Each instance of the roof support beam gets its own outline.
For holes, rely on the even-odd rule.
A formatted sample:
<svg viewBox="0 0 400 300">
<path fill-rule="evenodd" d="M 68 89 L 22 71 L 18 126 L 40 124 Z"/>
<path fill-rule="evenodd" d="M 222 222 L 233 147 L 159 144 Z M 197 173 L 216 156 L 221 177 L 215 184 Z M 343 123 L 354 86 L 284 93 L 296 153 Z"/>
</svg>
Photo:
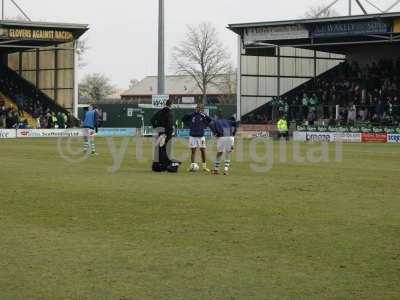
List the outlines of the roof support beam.
<svg viewBox="0 0 400 300">
<path fill-rule="evenodd" d="M 52 50 L 56 49 L 61 50 L 74 50 L 74 48 L 72 47 L 57 47 L 51 46 L 47 47 L 43 46 L 32 46 L 18 45 L 0 44 L 0 48 L 4 48 L 21 49 L 31 49 L 31 50 L 35 49 Z"/>
<path fill-rule="evenodd" d="M 361 4 L 360 0 L 355 0 L 358 5 L 365 15 L 367 15 L 368 14 L 366 10 L 362 4 Z"/>
<path fill-rule="evenodd" d="M 376 35 L 368 35 L 369 37 L 381 39 L 388 40 L 392 39 L 391 38 L 390 36 Z"/>
<path fill-rule="evenodd" d="M 400 0 L 398 0 L 393 4 L 389 7 L 389 8 L 385 10 L 385 13 L 388 13 L 389 12 L 396 6 L 400 3 Z"/>
<path fill-rule="evenodd" d="M 0 46 L 2 44 L 6 44 L 10 43 L 19 42 L 16 40 L 9 40 L 5 41 L 0 41 Z"/>
<path fill-rule="evenodd" d="M 319 43 L 299 44 L 295 44 L 283 45 L 281 46 L 288 47 L 301 48 L 306 47 L 308 48 L 316 46 L 333 46 L 350 45 L 354 45 L 373 44 L 382 44 L 391 43 L 391 41 L 389 40 L 375 40 L 373 41 L 366 41 L 346 42 L 339 42 L 341 43 L 336 42 L 328 43 Z"/>
<path fill-rule="evenodd" d="M 14 0 L 10 0 L 15 6 L 23 15 L 28 21 L 32 21 L 29 17 L 24 11 Z"/>
<path fill-rule="evenodd" d="M 382 13 L 384 13 L 384 11 L 377 6 L 375 4 L 368 0 L 365 0 L 365 1 L 377 10 Z"/>
<path fill-rule="evenodd" d="M 338 2 L 340 1 L 338 0 L 334 0 L 332 3 L 322 10 L 316 15 L 316 18 L 318 18 L 332 7 Z"/>
</svg>

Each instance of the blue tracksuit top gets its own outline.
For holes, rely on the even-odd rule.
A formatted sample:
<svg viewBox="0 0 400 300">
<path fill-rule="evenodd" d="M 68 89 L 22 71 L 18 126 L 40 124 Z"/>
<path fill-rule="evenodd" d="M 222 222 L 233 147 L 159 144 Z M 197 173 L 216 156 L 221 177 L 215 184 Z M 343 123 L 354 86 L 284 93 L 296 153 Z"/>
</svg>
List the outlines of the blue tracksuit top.
<svg viewBox="0 0 400 300">
<path fill-rule="evenodd" d="M 95 129 L 97 126 L 97 114 L 95 110 L 90 111 L 86 112 L 84 122 L 84 127 L 86 128 Z"/>
<path fill-rule="evenodd" d="M 212 123 L 210 126 L 213 132 L 216 137 L 229 137 L 234 136 L 236 132 L 237 126 L 236 122 L 231 121 L 224 118 L 216 118 Z"/>
<path fill-rule="evenodd" d="M 195 112 L 191 114 L 184 116 L 182 120 L 190 129 L 190 136 L 193 137 L 204 137 L 205 133 L 205 130 L 209 125 L 212 120 L 210 117 L 205 114 L 201 112 Z"/>
</svg>

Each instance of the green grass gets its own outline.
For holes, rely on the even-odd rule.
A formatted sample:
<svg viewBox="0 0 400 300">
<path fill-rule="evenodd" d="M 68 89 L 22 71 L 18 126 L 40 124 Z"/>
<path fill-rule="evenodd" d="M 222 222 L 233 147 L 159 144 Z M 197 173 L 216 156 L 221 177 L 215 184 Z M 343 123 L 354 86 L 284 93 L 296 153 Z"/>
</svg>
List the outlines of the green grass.
<svg viewBox="0 0 400 300">
<path fill-rule="evenodd" d="M 0 141 L 0 299 L 50 299 L 288 299 L 400 299 L 400 147 L 396 145 L 344 145 L 343 162 L 333 161 L 334 146 L 330 146 L 331 162 L 315 163 L 276 163 L 269 173 L 256 173 L 251 170 L 248 153 L 249 144 L 245 143 L 245 163 L 234 162 L 231 177 L 186 173 L 184 167 L 179 174 L 154 174 L 149 172 L 150 144 L 145 142 L 145 151 L 148 161 L 136 161 L 134 145 L 131 143 L 119 171 L 110 172 L 113 160 L 105 140 L 97 140 L 100 156 L 73 165 L 60 158 L 56 140 Z M 316 145 L 302 145 L 303 152 L 312 150 Z M 185 147 L 180 144 L 178 153 L 186 153 Z M 259 154 L 264 153 L 259 145 Z"/>
</svg>

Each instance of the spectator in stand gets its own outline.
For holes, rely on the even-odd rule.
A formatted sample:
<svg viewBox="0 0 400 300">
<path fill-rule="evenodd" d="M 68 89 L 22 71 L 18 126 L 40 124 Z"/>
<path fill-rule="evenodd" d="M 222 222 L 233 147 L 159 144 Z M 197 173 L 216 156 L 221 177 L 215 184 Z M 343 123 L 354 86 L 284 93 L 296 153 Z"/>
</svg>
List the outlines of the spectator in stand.
<svg viewBox="0 0 400 300">
<path fill-rule="evenodd" d="M 359 117 L 359 121 L 364 122 L 367 120 L 368 116 L 368 111 L 366 107 L 362 107 L 358 113 Z"/>
<path fill-rule="evenodd" d="M 70 114 L 67 116 L 68 120 L 67 124 L 68 128 L 73 128 L 77 126 L 77 124 L 75 124 L 75 121 L 72 115 Z"/>
<path fill-rule="evenodd" d="M 58 111 L 57 118 L 57 122 L 58 128 L 63 129 L 65 129 L 65 119 L 63 113 L 59 112 Z"/>
<path fill-rule="evenodd" d="M 62 115 L 62 116 L 64 120 L 64 128 L 68 128 L 68 115 L 63 112 Z"/>
<path fill-rule="evenodd" d="M 348 111 L 347 119 L 348 123 L 348 124 L 353 125 L 355 124 L 357 118 L 357 114 L 356 107 L 355 105 L 352 105 Z"/>
<path fill-rule="evenodd" d="M 383 119 L 385 112 L 385 107 L 382 101 L 383 100 L 379 100 L 376 106 L 376 110 L 375 112 L 379 121 Z"/>
<path fill-rule="evenodd" d="M 6 123 L 6 128 L 10 129 L 15 128 L 17 128 L 19 121 L 19 116 L 17 111 L 11 109 L 11 110 L 8 111 Z"/>
<path fill-rule="evenodd" d="M 315 125 L 316 117 L 316 116 L 315 112 L 313 108 L 312 107 L 309 111 L 307 119 L 308 123 L 308 125 L 313 126 Z"/>
<path fill-rule="evenodd" d="M 19 123 L 18 124 L 17 128 L 20 129 L 28 129 L 29 127 L 28 121 L 25 119 L 23 120 Z"/>
<path fill-rule="evenodd" d="M 47 119 L 46 115 L 43 115 L 39 117 L 40 123 L 40 128 L 44 128 L 42 129 L 48 128 L 48 117 Z"/>
<path fill-rule="evenodd" d="M 0 128 L 6 128 L 7 111 L 5 105 L 2 105 L 0 108 Z"/>
<path fill-rule="evenodd" d="M 305 92 L 302 99 L 302 105 L 301 110 L 303 115 L 303 119 L 306 119 L 308 115 L 309 111 L 309 101 L 310 103 L 308 95 Z"/>
<path fill-rule="evenodd" d="M 23 115 L 22 114 L 24 110 L 25 102 L 25 100 L 22 94 L 18 93 L 15 98 L 15 99 L 17 106 L 19 115 Z"/>
</svg>

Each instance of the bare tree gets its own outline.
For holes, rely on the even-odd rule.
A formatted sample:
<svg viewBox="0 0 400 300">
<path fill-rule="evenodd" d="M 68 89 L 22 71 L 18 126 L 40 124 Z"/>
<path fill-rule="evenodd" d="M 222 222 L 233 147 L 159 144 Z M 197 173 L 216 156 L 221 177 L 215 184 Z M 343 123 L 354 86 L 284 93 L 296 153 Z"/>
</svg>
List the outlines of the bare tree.
<svg viewBox="0 0 400 300">
<path fill-rule="evenodd" d="M 95 73 L 86 75 L 79 85 L 79 96 L 85 98 L 90 99 L 88 100 L 97 102 L 115 93 L 117 89 L 111 84 L 111 80 L 103 74 Z"/>
<path fill-rule="evenodd" d="M 305 17 L 310 18 L 326 18 L 338 16 L 339 14 L 336 10 L 331 7 L 327 9 L 327 5 L 321 4 L 323 5 L 318 5 L 309 7 L 308 11 L 305 13 Z"/>
<path fill-rule="evenodd" d="M 236 83 L 237 73 L 233 66 L 231 64 L 228 68 L 226 73 L 219 76 L 218 77 L 212 85 L 216 86 L 217 88 L 221 93 L 223 95 L 220 100 L 221 100 L 223 104 L 230 104 L 232 101 L 233 97 L 236 93 L 236 87 L 237 87 Z"/>
<path fill-rule="evenodd" d="M 173 66 L 177 74 L 188 75 L 192 77 L 201 91 L 203 96 L 203 103 L 205 104 L 207 100 L 207 89 L 210 84 L 214 83 L 219 75 L 226 73 L 229 69 L 230 64 L 229 59 L 229 55 L 227 50 L 219 39 L 215 27 L 209 23 L 202 23 L 197 26 L 187 26 L 186 38 L 181 42 L 179 46 L 173 48 Z"/>
<path fill-rule="evenodd" d="M 139 82 L 139 80 L 137 79 L 131 79 L 129 85 L 129 89 L 133 89 Z"/>
</svg>

